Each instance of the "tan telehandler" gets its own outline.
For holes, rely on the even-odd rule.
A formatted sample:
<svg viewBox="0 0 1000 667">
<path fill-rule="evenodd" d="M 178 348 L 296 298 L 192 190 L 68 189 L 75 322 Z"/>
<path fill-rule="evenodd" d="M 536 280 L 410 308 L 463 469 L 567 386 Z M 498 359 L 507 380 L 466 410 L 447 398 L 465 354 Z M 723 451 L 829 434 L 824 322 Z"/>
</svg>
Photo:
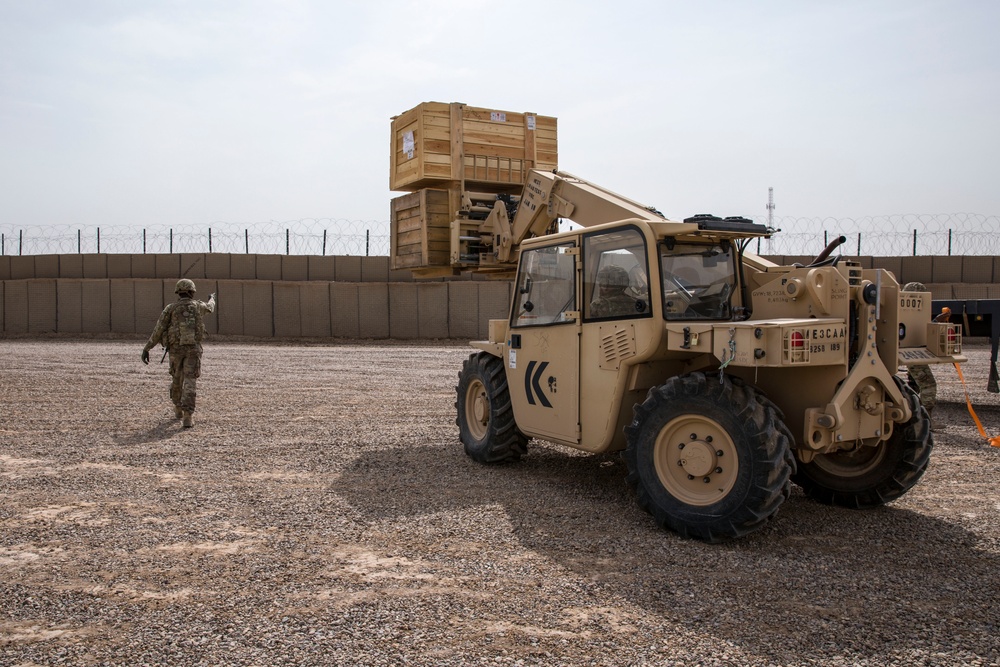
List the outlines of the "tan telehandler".
<svg viewBox="0 0 1000 667">
<path fill-rule="evenodd" d="M 466 196 L 464 209 L 482 211 L 478 220 L 461 219 L 452 224 L 453 260 L 476 260 L 483 269 L 517 269 L 509 319 L 490 321 L 488 340 L 470 343 L 477 351 L 465 361 L 457 387 L 457 425 L 467 455 L 485 464 L 512 461 L 526 454 L 529 439 L 536 438 L 594 453 L 624 450 L 628 483 L 659 525 L 710 543 L 751 533 L 774 516 L 795 482 L 819 502 L 853 508 L 875 507 L 896 499 L 913 486 L 926 469 L 933 443 L 929 419 L 914 391 L 896 375 L 899 365 L 963 362 L 960 324 L 931 322 L 931 294 L 902 292 L 894 276 L 833 254 L 839 238 L 808 265 L 779 266 L 746 251 L 751 242 L 774 231 L 745 219 L 699 215 L 677 223 L 654 210 L 565 173 L 531 170 L 520 197 L 497 196 L 491 208 Z M 579 227 L 555 234 L 559 219 L 573 220 Z"/>
</svg>

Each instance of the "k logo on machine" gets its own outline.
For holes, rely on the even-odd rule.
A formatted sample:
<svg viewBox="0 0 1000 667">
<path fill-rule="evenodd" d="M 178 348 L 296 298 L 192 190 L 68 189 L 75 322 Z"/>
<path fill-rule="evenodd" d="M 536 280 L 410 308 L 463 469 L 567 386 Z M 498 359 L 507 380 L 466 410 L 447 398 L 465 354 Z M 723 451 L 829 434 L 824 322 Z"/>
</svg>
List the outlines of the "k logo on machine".
<svg viewBox="0 0 1000 667">
<path fill-rule="evenodd" d="M 535 361 L 530 361 L 527 366 L 524 378 L 526 396 L 530 405 L 536 405 L 536 396 L 541 406 L 548 408 L 553 407 L 542 390 L 540 382 L 543 374 L 548 365 L 547 361 L 539 363 Z M 554 388 L 555 384 L 555 378 L 550 377 L 548 381 L 549 386 Z"/>
</svg>

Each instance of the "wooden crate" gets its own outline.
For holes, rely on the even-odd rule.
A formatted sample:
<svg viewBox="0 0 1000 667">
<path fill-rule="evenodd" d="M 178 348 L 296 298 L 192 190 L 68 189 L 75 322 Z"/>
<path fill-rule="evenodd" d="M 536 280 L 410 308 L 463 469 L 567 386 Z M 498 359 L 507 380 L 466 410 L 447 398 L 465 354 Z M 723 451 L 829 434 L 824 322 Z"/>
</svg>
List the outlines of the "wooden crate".
<svg viewBox="0 0 1000 667">
<path fill-rule="evenodd" d="M 390 254 L 392 269 L 417 269 L 427 267 L 445 267 L 450 265 L 450 224 L 453 217 L 449 200 L 451 193 L 447 190 L 423 189 L 416 192 L 395 198 L 391 202 Z"/>
<path fill-rule="evenodd" d="M 472 107 L 459 103 L 426 102 L 392 119 L 390 179 L 390 190 L 415 192 L 423 188 L 461 187 L 491 191 L 503 186 L 522 185 L 530 168 L 550 170 L 557 168 L 557 118 L 529 113 L 519 113 Z"/>
</svg>

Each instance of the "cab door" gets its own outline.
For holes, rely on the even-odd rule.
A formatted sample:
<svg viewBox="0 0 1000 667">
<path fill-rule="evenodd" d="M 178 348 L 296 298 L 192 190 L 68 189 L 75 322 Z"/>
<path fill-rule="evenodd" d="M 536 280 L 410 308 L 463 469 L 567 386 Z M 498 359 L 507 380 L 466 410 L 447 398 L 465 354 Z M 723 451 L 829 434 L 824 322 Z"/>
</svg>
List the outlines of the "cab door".
<svg viewBox="0 0 1000 667">
<path fill-rule="evenodd" d="M 579 251 L 574 242 L 523 251 L 515 291 L 508 338 L 505 351 L 509 388 L 518 427 L 527 435 L 573 445 L 580 441 L 579 392 L 579 362 L 580 314 L 577 302 L 579 266 Z"/>
</svg>

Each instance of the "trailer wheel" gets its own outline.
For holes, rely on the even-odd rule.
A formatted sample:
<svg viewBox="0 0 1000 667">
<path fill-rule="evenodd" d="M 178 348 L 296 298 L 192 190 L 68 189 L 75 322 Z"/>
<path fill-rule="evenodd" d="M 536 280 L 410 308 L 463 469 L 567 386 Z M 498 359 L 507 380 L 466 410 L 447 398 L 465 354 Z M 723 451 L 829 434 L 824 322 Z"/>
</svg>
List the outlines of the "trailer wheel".
<svg viewBox="0 0 1000 667">
<path fill-rule="evenodd" d="M 711 542 L 742 536 L 762 527 L 777 511 L 789 494 L 792 467 L 789 434 L 773 404 L 739 379 L 698 373 L 673 378 L 650 390 L 645 401 L 634 408 L 634 418 L 626 430 L 627 447 L 625 453 L 629 484 L 636 492 L 638 504 L 653 516 L 657 523 L 684 536 Z"/>
<path fill-rule="evenodd" d="M 856 509 L 878 507 L 899 498 L 917 483 L 927 468 L 933 446 L 929 415 L 920 403 L 917 393 L 900 378 L 893 377 L 906 399 L 913 414 L 908 422 L 896 425 L 890 438 L 873 447 L 860 447 L 856 450 L 817 455 L 810 463 L 799 463 L 793 481 L 802 487 L 808 496 L 822 503 Z"/>
<path fill-rule="evenodd" d="M 517 460 L 527 452 L 527 438 L 516 428 L 508 385 L 502 360 L 485 352 L 471 354 L 464 364 L 459 376 L 456 405 L 460 439 L 468 456 L 481 463 L 497 463 Z"/>
</svg>

